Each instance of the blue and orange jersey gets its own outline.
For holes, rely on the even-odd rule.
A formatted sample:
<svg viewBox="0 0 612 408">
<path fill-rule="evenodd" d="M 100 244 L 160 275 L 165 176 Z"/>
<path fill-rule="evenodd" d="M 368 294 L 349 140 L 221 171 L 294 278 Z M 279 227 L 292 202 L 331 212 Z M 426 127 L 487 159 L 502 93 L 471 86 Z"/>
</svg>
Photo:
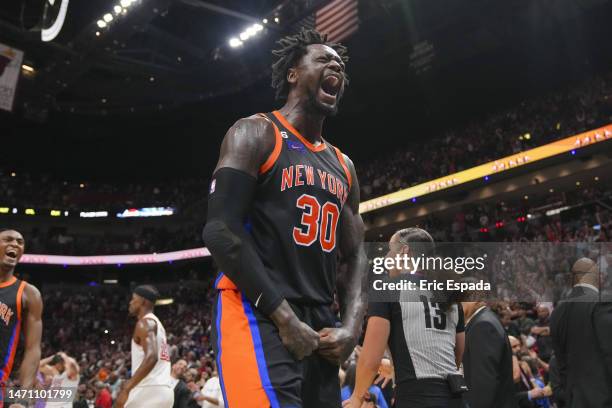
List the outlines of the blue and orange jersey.
<svg viewBox="0 0 612 408">
<path fill-rule="evenodd" d="M 341 151 L 324 140 L 315 147 L 278 112 L 271 113 L 259 114 L 273 124 L 276 140 L 274 149 L 261 167 L 254 199 L 247 223 L 257 251 L 270 277 L 285 299 L 295 304 L 332 304 L 336 277 L 337 228 L 341 220 L 341 214 L 351 188 L 351 174 Z M 227 277 L 221 276 L 217 283 L 217 289 L 231 289 L 235 287 Z"/>
<path fill-rule="evenodd" d="M 22 294 L 27 282 L 12 277 L 5 282 L 0 283 L 0 374 L 1 376 L 0 383 L 5 385 L 12 371 L 16 352 L 20 337 L 21 332 L 22 312 Z"/>
</svg>

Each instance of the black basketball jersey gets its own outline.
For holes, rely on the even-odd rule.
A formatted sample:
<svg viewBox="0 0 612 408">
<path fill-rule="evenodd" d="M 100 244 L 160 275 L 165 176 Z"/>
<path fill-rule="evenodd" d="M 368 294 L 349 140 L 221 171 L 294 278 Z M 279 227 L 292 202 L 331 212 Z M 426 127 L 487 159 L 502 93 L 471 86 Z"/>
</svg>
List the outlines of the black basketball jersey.
<svg viewBox="0 0 612 408">
<path fill-rule="evenodd" d="M 19 341 L 21 329 L 22 299 L 22 295 L 26 282 L 13 277 L 9 280 L 0 284 L 0 376 L 0 384 L 5 384 L 11 373 L 13 366 L 16 351 Z"/>
<path fill-rule="evenodd" d="M 340 215 L 347 199 L 351 185 L 351 176 L 342 154 L 338 149 L 324 141 L 316 147 L 310 143 L 276 110 L 272 113 L 260 114 L 274 125 L 276 141 L 274 150 L 261 167 L 254 199 L 247 222 L 247 228 L 253 237 L 257 251 L 271 279 L 284 298 L 291 302 L 301 304 L 332 304 L 336 275 L 337 228 L 340 221 Z M 221 282 L 217 287 L 227 285 Z"/>
</svg>

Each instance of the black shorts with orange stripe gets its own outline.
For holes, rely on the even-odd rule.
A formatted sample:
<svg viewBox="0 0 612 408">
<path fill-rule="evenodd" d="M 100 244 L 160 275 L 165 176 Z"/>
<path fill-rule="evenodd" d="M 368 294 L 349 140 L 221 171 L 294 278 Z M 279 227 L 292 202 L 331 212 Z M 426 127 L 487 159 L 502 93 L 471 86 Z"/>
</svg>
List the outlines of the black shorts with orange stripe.
<svg viewBox="0 0 612 408">
<path fill-rule="evenodd" d="M 337 408 L 341 406 L 338 367 L 324 359 L 315 353 L 301 361 L 295 360 L 282 343 L 275 325 L 268 317 L 263 315 L 238 291 L 232 288 L 224 289 L 221 281 L 214 308 L 213 331 L 213 339 L 222 391 L 226 408 Z M 334 327 L 336 320 L 330 306 L 307 307 L 291 305 L 300 319 L 317 331 L 325 327 Z"/>
</svg>

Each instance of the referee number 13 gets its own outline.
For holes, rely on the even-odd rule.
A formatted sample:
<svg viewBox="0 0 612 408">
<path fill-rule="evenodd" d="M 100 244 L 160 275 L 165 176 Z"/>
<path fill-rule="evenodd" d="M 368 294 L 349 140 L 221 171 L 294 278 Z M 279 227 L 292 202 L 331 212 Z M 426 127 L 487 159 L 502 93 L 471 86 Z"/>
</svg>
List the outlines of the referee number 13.
<svg viewBox="0 0 612 408">
<path fill-rule="evenodd" d="M 424 306 L 425 324 L 426 328 L 432 328 L 432 326 L 436 329 L 441 330 L 446 330 L 447 317 L 445 312 L 440 307 L 439 303 L 435 302 L 430 302 L 426 296 L 422 295 L 421 294 L 420 299 Z"/>
<path fill-rule="evenodd" d="M 328 201 L 321 205 L 315 197 L 307 194 L 303 194 L 297 199 L 296 206 L 303 211 L 301 218 L 301 225 L 294 227 L 292 233 L 295 243 L 302 246 L 311 246 L 314 242 L 318 240 L 323 251 L 330 252 L 336 247 L 336 229 L 339 218 L 339 209 L 337 205 Z"/>
</svg>

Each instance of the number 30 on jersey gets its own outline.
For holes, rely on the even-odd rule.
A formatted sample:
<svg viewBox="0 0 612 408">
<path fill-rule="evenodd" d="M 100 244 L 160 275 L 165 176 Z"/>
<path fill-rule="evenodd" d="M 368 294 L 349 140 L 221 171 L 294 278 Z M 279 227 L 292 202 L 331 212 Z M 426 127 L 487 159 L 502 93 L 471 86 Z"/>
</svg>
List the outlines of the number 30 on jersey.
<svg viewBox="0 0 612 408">
<path fill-rule="evenodd" d="M 336 229 L 339 217 L 339 209 L 337 205 L 329 201 L 321 205 L 315 197 L 307 194 L 303 194 L 298 199 L 296 203 L 297 208 L 303 210 L 301 221 L 301 225 L 293 228 L 293 237 L 296 244 L 303 246 L 311 246 L 318 238 L 322 250 L 326 252 L 330 252 L 336 247 Z"/>
</svg>

